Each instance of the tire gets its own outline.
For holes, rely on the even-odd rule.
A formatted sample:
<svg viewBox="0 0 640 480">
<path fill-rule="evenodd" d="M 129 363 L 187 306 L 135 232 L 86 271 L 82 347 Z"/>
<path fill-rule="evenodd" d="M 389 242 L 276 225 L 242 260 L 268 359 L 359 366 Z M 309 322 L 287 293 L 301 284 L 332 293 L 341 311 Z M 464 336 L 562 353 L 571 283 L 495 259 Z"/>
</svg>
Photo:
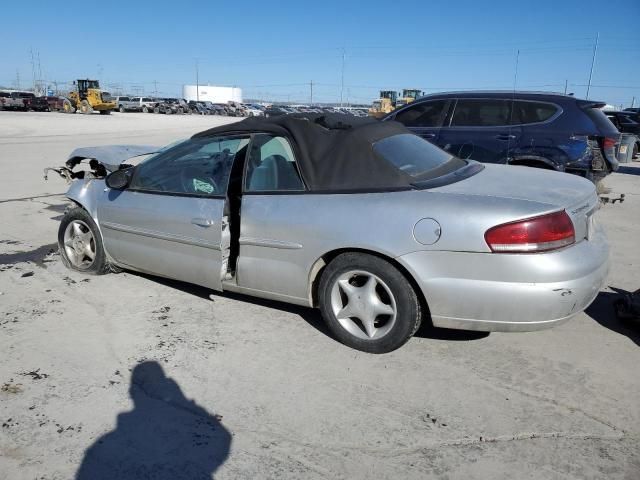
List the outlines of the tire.
<svg viewBox="0 0 640 480">
<path fill-rule="evenodd" d="M 144 113 L 149 113 L 149 110 L 147 106 L 143 106 L 142 111 Z"/>
<path fill-rule="evenodd" d="M 100 115 L 109 115 L 111 114 L 111 110 L 102 110 L 98 113 L 100 113 Z"/>
<path fill-rule="evenodd" d="M 80 109 L 81 113 L 85 114 L 89 114 L 93 113 L 93 109 L 87 100 L 82 100 L 80 107 Z"/>
<path fill-rule="evenodd" d="M 75 113 L 76 110 L 72 104 L 70 100 L 64 98 L 62 106 L 62 111 L 65 113 Z"/>
<path fill-rule="evenodd" d="M 330 330 L 341 343 L 361 351 L 378 354 L 390 352 L 404 345 L 417 332 L 422 320 L 422 308 L 420 300 L 410 282 L 397 268 L 387 261 L 373 255 L 352 252 L 339 255 L 323 270 L 318 291 L 319 306 L 325 321 Z M 372 298 L 369 303 L 367 297 Z"/>
<path fill-rule="evenodd" d="M 634 143 L 632 155 L 632 160 L 638 158 L 639 150 L 639 146 L 637 143 L 635 145 Z"/>
<path fill-rule="evenodd" d="M 58 244 L 61 258 L 64 265 L 70 269 L 89 274 L 97 275 L 106 273 L 109 269 L 99 230 L 90 215 L 80 207 L 76 207 L 67 211 L 61 221 L 58 233 Z"/>
<path fill-rule="evenodd" d="M 157 114 L 161 112 L 160 111 L 158 107 L 155 107 L 153 111 L 153 112 Z"/>
<path fill-rule="evenodd" d="M 119 108 L 119 112 L 121 113 L 125 113 L 126 110 L 125 110 L 124 106 L 120 106 Z"/>
</svg>

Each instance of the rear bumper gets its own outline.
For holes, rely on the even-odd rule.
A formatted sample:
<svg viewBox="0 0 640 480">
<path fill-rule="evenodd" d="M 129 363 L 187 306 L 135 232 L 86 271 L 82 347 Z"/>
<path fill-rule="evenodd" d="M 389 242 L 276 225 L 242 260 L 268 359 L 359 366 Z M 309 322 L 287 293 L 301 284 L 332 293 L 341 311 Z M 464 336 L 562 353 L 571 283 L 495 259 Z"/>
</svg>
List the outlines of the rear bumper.
<svg viewBox="0 0 640 480">
<path fill-rule="evenodd" d="M 460 329 L 484 331 L 533 331 L 552 327 L 568 320 L 585 309 L 594 300 L 606 279 L 609 266 L 609 250 L 604 233 L 600 230 L 590 239 L 559 251 L 539 254 L 506 254 L 420 251 L 405 255 L 397 258 L 412 274 L 418 283 L 428 304 L 434 326 Z"/>
</svg>

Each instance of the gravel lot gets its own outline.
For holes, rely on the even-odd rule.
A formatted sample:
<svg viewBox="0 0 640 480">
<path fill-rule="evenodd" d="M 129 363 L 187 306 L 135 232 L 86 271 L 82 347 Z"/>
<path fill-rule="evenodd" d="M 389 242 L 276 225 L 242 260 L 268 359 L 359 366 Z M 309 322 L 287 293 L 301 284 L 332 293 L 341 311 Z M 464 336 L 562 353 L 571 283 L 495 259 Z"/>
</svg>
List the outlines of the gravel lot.
<svg viewBox="0 0 640 480">
<path fill-rule="evenodd" d="M 42 168 L 62 164 L 74 147 L 118 143 L 165 144 L 229 119 L 212 117 L 115 114 L 107 117 L 40 113 L 0 112 L 0 388 L 0 479 L 146 479 L 255 478 L 350 478 L 640 479 L 640 333 L 621 326 L 611 313 L 612 289 L 605 289 L 588 311 L 556 329 L 524 334 L 483 334 L 424 328 L 404 347 L 393 353 L 376 357 L 345 348 L 328 336 L 316 311 L 232 294 L 214 294 L 202 288 L 126 272 L 93 278 L 65 270 L 55 247 L 58 221 L 65 207 L 65 184 L 59 177 L 42 180 Z M 626 164 L 606 181 L 613 194 L 626 193 L 624 204 L 605 205 L 598 214 L 613 244 L 609 286 L 628 291 L 640 288 L 640 163 Z M 98 461 L 102 453 L 118 459 L 113 464 Z M 139 464 L 161 462 L 162 468 Z"/>
</svg>

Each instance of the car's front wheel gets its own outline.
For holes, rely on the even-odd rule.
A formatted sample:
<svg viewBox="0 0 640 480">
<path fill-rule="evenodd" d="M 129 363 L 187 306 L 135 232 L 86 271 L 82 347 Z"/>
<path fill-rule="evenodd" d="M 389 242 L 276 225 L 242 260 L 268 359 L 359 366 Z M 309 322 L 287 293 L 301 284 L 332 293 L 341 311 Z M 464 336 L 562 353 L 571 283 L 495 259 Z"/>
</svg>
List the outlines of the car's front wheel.
<svg viewBox="0 0 640 480">
<path fill-rule="evenodd" d="M 107 272 L 108 266 L 99 231 L 91 216 L 83 209 L 78 206 L 67 211 L 61 221 L 58 233 L 58 242 L 60 254 L 63 262 L 68 268 L 90 274 L 102 274 Z"/>
<path fill-rule="evenodd" d="M 354 252 L 340 254 L 325 268 L 320 281 L 318 293 L 319 305 L 325 321 L 332 332 L 339 341 L 353 348 L 370 353 L 385 353 L 395 350 L 407 342 L 417 332 L 422 320 L 422 310 L 420 301 L 413 287 L 404 274 L 389 262 L 373 255 Z"/>
</svg>

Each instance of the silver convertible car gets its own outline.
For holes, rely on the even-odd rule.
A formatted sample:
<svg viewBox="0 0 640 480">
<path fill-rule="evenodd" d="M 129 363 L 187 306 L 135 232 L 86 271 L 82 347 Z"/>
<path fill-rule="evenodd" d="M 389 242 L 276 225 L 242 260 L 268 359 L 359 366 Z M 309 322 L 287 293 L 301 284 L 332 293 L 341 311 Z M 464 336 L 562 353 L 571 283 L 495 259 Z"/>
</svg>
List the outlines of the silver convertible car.
<svg viewBox="0 0 640 480">
<path fill-rule="evenodd" d="M 74 204 L 61 221 L 58 238 L 62 260 L 71 269 L 98 274 L 114 269 L 129 269 L 197 284 L 219 291 L 231 291 L 320 309 L 328 326 L 338 340 L 354 348 L 373 353 L 389 352 L 406 343 L 424 321 L 438 327 L 487 331 L 529 331 L 555 326 L 585 309 L 598 293 L 608 272 L 608 243 L 595 218 L 599 203 L 593 183 L 573 175 L 525 167 L 486 165 L 455 157 L 415 135 L 398 123 L 335 115 L 298 115 L 262 119 L 254 118 L 208 130 L 164 149 L 124 146 L 77 149 L 58 172 L 72 181 L 67 196 Z M 131 165 L 131 156 L 154 152 L 136 165 Z"/>
</svg>

